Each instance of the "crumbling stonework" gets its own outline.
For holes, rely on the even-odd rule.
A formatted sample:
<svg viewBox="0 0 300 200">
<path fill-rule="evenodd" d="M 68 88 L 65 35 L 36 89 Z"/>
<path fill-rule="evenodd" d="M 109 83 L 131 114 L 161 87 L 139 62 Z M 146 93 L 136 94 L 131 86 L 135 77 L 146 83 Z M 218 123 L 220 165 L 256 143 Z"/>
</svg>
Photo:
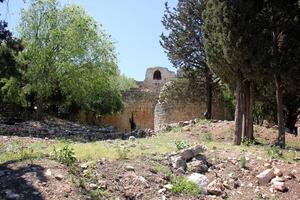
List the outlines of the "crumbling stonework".
<svg viewBox="0 0 300 200">
<path fill-rule="evenodd" d="M 176 76 L 175 72 L 170 71 L 166 68 L 160 67 L 152 67 L 154 68 L 149 68 L 147 69 L 145 79 L 142 85 L 142 88 L 145 89 L 159 93 L 161 88 L 168 82 L 172 80 L 175 80 Z"/>
<path fill-rule="evenodd" d="M 177 80 L 167 83 L 161 91 L 160 93 L 159 102 L 156 104 L 154 114 L 154 130 L 159 131 L 168 124 L 175 123 L 181 121 L 185 121 L 197 118 L 204 118 L 204 114 L 206 111 L 206 97 L 204 89 L 199 89 L 195 91 L 189 87 L 189 81 L 186 79 L 177 79 Z M 215 90 L 213 95 L 212 118 L 217 119 L 225 119 L 225 111 L 222 98 L 219 91 Z"/>
<path fill-rule="evenodd" d="M 132 117 L 137 128 L 145 129 L 149 128 L 158 131 L 162 127 L 167 124 L 198 118 L 203 118 L 206 108 L 205 89 L 198 86 L 196 92 L 189 87 L 196 84 L 191 84 L 187 79 L 181 78 L 176 78 L 176 73 L 169 71 L 167 68 L 157 67 L 152 68 L 148 68 L 146 74 L 144 82 L 138 82 L 139 87 L 122 93 L 124 105 L 123 110 L 116 114 L 103 116 L 98 118 L 90 113 L 82 113 L 79 117 L 81 122 L 90 122 L 96 124 L 116 127 L 119 131 L 126 132 L 130 132 L 131 128 L 130 120 Z M 222 99 L 220 97 L 220 92 L 216 92 L 213 96 L 213 104 L 212 117 L 216 119 L 225 119 L 224 108 Z"/>
<path fill-rule="evenodd" d="M 123 93 L 124 107 L 122 111 L 114 115 L 109 115 L 102 117 L 97 122 L 104 125 L 111 125 L 117 127 L 121 131 L 127 132 L 131 130 L 129 119 L 133 116 L 134 121 L 137 127 L 138 128 L 145 129 L 147 128 L 154 129 L 154 108 L 157 101 L 157 94 L 151 91 L 147 91 L 139 89 L 132 89 Z"/>
</svg>

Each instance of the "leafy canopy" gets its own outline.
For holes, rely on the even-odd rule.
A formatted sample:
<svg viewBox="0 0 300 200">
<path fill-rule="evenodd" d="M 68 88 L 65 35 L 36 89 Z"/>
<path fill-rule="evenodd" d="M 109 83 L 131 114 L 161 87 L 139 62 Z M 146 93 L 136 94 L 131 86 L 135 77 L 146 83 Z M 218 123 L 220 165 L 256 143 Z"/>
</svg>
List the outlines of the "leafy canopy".
<svg viewBox="0 0 300 200">
<path fill-rule="evenodd" d="M 74 104 L 85 110 L 96 111 L 102 113 L 110 113 L 119 110 L 122 105 L 119 84 L 119 73 L 114 45 L 110 37 L 101 27 L 97 25 L 93 18 L 87 15 L 83 8 L 75 5 L 60 5 L 57 0 L 33 0 L 29 8 L 21 12 L 21 21 L 19 25 L 19 32 L 24 43 L 25 49 L 18 58 L 24 64 L 29 66 L 25 76 L 29 83 L 25 87 L 27 91 L 34 94 L 38 106 L 42 107 L 49 106 L 53 101 L 62 105 L 67 106 Z"/>
</svg>

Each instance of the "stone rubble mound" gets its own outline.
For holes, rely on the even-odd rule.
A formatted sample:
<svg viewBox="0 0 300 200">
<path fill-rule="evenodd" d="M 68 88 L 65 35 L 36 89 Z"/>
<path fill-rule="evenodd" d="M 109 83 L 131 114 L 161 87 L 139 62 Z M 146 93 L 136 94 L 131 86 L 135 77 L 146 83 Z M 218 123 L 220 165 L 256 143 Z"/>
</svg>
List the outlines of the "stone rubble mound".
<svg viewBox="0 0 300 200">
<path fill-rule="evenodd" d="M 0 130 L 3 135 L 11 136 L 34 137 L 49 139 L 61 138 L 66 139 L 70 139 L 83 142 L 100 140 L 117 139 L 127 139 L 131 136 L 138 138 L 149 136 L 152 134 L 152 130 L 137 130 L 129 133 L 125 133 L 117 131 L 114 127 L 103 127 L 87 125 L 82 125 L 72 122 L 55 118 L 47 118 L 40 121 L 28 121 L 17 123 L 12 124 L 8 124 L 0 123 Z"/>
</svg>

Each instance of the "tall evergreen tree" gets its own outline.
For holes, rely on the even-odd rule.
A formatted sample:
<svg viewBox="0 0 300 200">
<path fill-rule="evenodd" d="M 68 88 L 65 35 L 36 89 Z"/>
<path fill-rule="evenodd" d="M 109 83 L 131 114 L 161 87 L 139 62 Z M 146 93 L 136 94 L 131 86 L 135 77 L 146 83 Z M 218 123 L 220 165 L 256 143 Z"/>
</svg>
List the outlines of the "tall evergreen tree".
<svg viewBox="0 0 300 200">
<path fill-rule="evenodd" d="M 204 0 L 179 0 L 176 8 L 171 9 L 166 2 L 165 7 L 165 13 L 162 22 L 166 30 L 166 33 L 161 35 L 161 43 L 170 60 L 174 67 L 182 69 L 189 78 L 198 82 L 201 86 L 205 85 L 206 90 L 207 114 L 207 118 L 211 118 L 212 108 L 212 97 L 213 83 L 212 74 L 206 63 L 206 59 L 203 42 L 203 23 L 202 14 L 204 7 Z"/>
<path fill-rule="evenodd" d="M 257 49 L 261 57 L 259 65 L 262 69 L 261 72 L 268 75 L 275 85 L 276 89 L 277 114 L 278 132 L 278 144 L 281 148 L 285 148 L 285 128 L 283 106 L 284 102 L 283 101 L 284 93 L 288 91 L 290 88 L 296 90 L 297 84 L 296 84 L 300 76 L 300 20 L 299 22 L 300 13 L 299 2 L 295 0 L 282 1 L 278 0 L 266 0 L 264 3 L 263 9 L 260 13 L 258 20 L 263 29 L 261 36 L 260 45 L 264 47 Z"/>
<path fill-rule="evenodd" d="M 236 102 L 235 123 L 235 133 L 234 144 L 240 145 L 242 141 L 242 136 L 251 139 L 253 138 L 253 124 L 252 111 L 253 97 L 251 91 L 251 85 L 254 72 L 252 64 L 253 56 L 253 52 L 252 45 L 253 35 L 251 35 L 255 27 L 253 27 L 254 19 L 256 13 L 259 6 L 256 1 L 247 1 L 231 0 L 227 1 L 221 0 L 208 0 L 203 14 L 204 22 L 204 43 L 208 64 L 211 70 L 223 79 L 223 81 L 229 84 L 234 85 L 235 89 L 237 104 Z"/>
</svg>

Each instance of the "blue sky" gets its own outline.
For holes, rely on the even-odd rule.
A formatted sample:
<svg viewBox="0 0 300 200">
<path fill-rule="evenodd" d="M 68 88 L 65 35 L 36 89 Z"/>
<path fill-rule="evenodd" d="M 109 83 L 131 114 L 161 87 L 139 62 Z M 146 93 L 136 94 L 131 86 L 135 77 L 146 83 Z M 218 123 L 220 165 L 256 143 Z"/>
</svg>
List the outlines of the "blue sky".
<svg viewBox="0 0 300 200">
<path fill-rule="evenodd" d="M 161 21 L 164 10 L 164 4 L 166 0 L 61 0 L 62 3 L 75 3 L 84 7 L 89 15 L 93 16 L 96 21 L 100 24 L 102 24 L 105 30 L 112 35 L 112 37 L 116 43 L 116 48 L 118 53 L 119 67 L 122 73 L 137 80 L 143 80 L 145 74 L 146 68 L 154 66 L 160 66 L 167 67 L 172 70 L 175 70 L 169 62 L 167 57 L 159 43 L 160 35 L 164 30 Z M 7 6 L 1 4 L 1 18 L 4 18 L 9 24 L 9 28 L 16 34 L 16 26 L 19 20 L 20 9 L 26 7 L 22 0 L 10 0 Z M 170 6 L 175 6 L 178 0 L 168 0 Z"/>
</svg>

